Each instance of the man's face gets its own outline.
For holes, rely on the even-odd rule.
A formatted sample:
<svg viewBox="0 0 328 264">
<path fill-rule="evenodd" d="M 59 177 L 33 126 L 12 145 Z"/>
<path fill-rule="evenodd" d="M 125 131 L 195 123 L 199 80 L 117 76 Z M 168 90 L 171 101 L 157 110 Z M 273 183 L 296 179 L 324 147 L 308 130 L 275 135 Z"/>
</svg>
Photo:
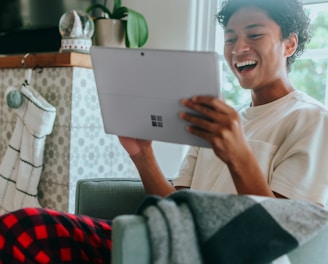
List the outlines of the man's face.
<svg viewBox="0 0 328 264">
<path fill-rule="evenodd" d="M 286 78 L 287 74 L 286 61 L 285 43 L 282 39 L 280 27 L 271 19 L 267 15 L 264 11 L 254 8 L 241 8 L 233 14 L 228 23 L 225 32 L 225 41 L 224 56 L 231 69 L 238 79 L 242 87 L 255 90 L 260 89 L 274 83 L 282 78 Z"/>
</svg>

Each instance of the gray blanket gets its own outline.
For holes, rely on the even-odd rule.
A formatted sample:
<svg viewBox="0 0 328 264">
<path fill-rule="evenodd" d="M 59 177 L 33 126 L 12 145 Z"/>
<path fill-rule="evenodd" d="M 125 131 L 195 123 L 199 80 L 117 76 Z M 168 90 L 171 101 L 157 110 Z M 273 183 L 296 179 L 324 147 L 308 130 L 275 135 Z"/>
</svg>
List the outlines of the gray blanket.
<svg viewBox="0 0 328 264">
<path fill-rule="evenodd" d="M 311 239 L 328 224 L 328 211 L 312 203 L 304 201 L 271 198 L 255 196 L 245 196 L 226 194 L 216 194 L 187 190 L 183 190 L 175 193 L 166 198 L 161 198 L 154 196 L 148 196 L 139 209 L 139 213 L 146 217 L 151 241 L 152 253 L 152 263 L 159 264 L 170 263 L 179 264 L 216 263 L 214 264 L 269 263 L 287 253 Z"/>
</svg>

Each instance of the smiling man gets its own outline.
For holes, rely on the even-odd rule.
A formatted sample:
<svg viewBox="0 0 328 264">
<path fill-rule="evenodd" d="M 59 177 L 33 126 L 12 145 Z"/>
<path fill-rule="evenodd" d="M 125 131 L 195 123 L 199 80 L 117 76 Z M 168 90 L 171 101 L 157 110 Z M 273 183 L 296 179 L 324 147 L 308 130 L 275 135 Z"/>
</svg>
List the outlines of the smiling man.
<svg viewBox="0 0 328 264">
<path fill-rule="evenodd" d="M 212 144 L 212 150 L 206 150 L 191 148 L 178 177 L 175 181 L 175 185 L 217 192 L 230 192 L 240 194 L 251 194 L 308 200 L 326 207 L 328 196 L 328 178 L 326 161 L 328 157 L 326 134 L 328 130 L 328 122 L 327 109 L 314 99 L 299 91 L 290 83 L 288 74 L 295 59 L 301 54 L 310 37 L 309 28 L 309 19 L 304 12 L 301 2 L 294 0 L 285 1 L 261 0 L 231 0 L 223 2 L 222 8 L 217 17 L 225 32 L 224 56 L 232 71 L 238 79 L 241 87 L 250 91 L 252 101 L 235 110 L 220 100 L 213 98 L 200 96 L 182 101 L 185 105 L 208 116 L 213 122 L 205 121 L 186 113 L 181 114 L 182 118 L 192 123 L 189 129 L 191 133 L 207 139 Z"/>
</svg>

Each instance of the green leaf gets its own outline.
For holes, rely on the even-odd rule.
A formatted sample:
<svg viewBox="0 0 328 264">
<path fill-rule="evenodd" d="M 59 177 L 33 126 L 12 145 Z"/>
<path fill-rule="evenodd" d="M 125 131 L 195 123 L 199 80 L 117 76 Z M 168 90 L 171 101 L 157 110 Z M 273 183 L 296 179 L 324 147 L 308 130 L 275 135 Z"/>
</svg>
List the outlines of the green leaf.
<svg viewBox="0 0 328 264">
<path fill-rule="evenodd" d="M 125 7 L 121 7 L 117 9 L 113 12 L 112 17 L 114 19 L 121 19 L 127 16 L 129 11 L 129 9 Z"/>
<path fill-rule="evenodd" d="M 121 7 L 121 0 L 114 0 L 113 13 L 115 13 L 117 9 Z"/>
<path fill-rule="evenodd" d="M 147 42 L 148 38 L 148 26 L 144 16 L 134 10 L 128 9 L 127 21 L 127 25 L 126 40 L 127 47 L 133 48 L 137 48 L 141 47 Z"/>
</svg>

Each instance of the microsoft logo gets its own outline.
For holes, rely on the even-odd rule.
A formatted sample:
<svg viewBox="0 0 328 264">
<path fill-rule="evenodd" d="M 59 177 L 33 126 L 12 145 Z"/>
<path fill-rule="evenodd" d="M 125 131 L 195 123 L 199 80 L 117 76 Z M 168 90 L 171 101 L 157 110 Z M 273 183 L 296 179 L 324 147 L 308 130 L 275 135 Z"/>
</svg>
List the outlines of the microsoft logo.
<svg viewBox="0 0 328 264">
<path fill-rule="evenodd" d="M 151 115 L 151 122 L 153 127 L 163 127 L 163 117 L 160 115 Z"/>
</svg>

